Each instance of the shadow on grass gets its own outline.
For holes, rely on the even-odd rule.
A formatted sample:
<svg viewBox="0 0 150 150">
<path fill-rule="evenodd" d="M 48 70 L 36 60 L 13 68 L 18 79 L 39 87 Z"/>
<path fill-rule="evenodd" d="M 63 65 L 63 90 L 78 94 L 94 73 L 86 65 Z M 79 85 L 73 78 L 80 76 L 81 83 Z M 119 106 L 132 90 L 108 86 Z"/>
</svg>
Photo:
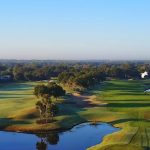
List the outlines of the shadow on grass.
<svg viewBox="0 0 150 150">
<path fill-rule="evenodd" d="M 22 96 L 26 95 L 24 96 L 29 95 L 33 95 L 33 93 L 28 93 L 24 92 L 26 93 L 0 93 L 2 95 L 12 95 L 10 96 L 14 95 L 17 96 L 21 96 L 24 95 Z M 1 90 L 0 89 L 0 91 L 1 91 Z"/>
<path fill-rule="evenodd" d="M 104 89 L 105 91 L 116 90 L 124 90 L 130 92 L 142 92 L 142 89 L 144 92 L 144 88 L 141 88 L 140 84 L 141 86 L 141 83 L 140 82 L 136 83 L 137 82 L 127 82 L 129 81 L 125 82 L 128 84 L 122 83 L 123 84 L 113 83 L 108 83 L 107 81 L 107 85 Z"/>
<path fill-rule="evenodd" d="M 15 120 L 11 118 L 0 118 L 0 129 L 4 129 L 8 127 L 8 126 L 15 125 L 28 124 L 30 123 L 27 121 L 19 120 Z"/>
<path fill-rule="evenodd" d="M 21 83 L 16 83 L 14 84 L 9 84 L 2 87 L 0 87 L 0 91 L 22 91 L 31 89 L 35 86 L 34 85 L 30 85 Z"/>
<path fill-rule="evenodd" d="M 149 120 L 141 119 L 131 118 L 127 118 L 129 119 L 121 119 L 109 122 L 109 123 L 113 125 L 116 124 L 127 122 L 132 121 L 139 121 L 150 122 Z"/>
<path fill-rule="evenodd" d="M 144 150 L 150 150 L 150 147 L 144 147 Z"/>
<path fill-rule="evenodd" d="M 144 90 L 142 91 L 144 92 L 138 91 L 128 91 L 128 90 L 125 92 L 119 92 L 116 94 L 113 95 L 121 95 L 132 96 L 136 96 L 139 95 L 137 96 L 141 95 L 141 96 L 145 95 Z"/>
<path fill-rule="evenodd" d="M 25 97 L 17 96 L 13 96 L 15 97 L 11 96 L 0 96 L 0 99 L 14 99 L 23 98 Z"/>
<path fill-rule="evenodd" d="M 150 103 L 110 103 L 105 106 L 106 107 L 115 107 L 113 108 L 118 107 L 122 107 L 120 108 L 125 107 L 125 108 L 132 107 L 150 107 Z"/>
<path fill-rule="evenodd" d="M 87 119 L 83 117 L 79 114 L 80 111 L 84 111 L 84 109 L 82 108 L 76 107 L 76 105 L 72 104 L 62 104 L 62 106 L 61 104 L 59 108 L 61 113 L 62 114 L 58 114 L 58 116 L 65 116 L 64 118 L 58 121 L 59 126 L 64 129 L 71 128 L 76 125 L 84 122 L 87 122 Z"/>
<path fill-rule="evenodd" d="M 112 103 L 110 102 L 114 103 L 116 102 L 119 103 L 125 102 L 124 103 L 128 102 L 135 103 L 133 102 L 140 103 L 138 102 L 144 103 L 149 101 L 149 99 L 144 100 L 140 100 L 136 99 L 138 100 L 134 99 L 136 100 L 132 99 L 129 99 L 125 100 L 127 99 L 123 99 L 121 100 L 104 100 L 107 102 Z"/>
</svg>

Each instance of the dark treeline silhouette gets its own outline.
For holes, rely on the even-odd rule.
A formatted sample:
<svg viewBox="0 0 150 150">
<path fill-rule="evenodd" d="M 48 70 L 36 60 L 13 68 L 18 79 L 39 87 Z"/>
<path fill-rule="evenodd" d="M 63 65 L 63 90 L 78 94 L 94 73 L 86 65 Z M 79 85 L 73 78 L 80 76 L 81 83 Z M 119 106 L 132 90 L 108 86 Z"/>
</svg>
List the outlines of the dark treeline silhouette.
<svg viewBox="0 0 150 150">
<path fill-rule="evenodd" d="M 111 63 L 105 63 L 107 64 L 89 62 L 85 63 L 84 62 L 80 63 L 79 62 L 77 63 L 51 63 L 19 63 L 0 63 L 0 78 L 1 76 L 0 82 L 3 78 L 4 77 L 8 77 L 4 79 L 6 79 L 9 77 L 14 81 L 30 81 L 49 80 L 51 77 L 55 77 L 59 76 L 59 81 L 63 83 L 67 81 L 68 84 L 72 83 L 72 82 L 80 85 L 86 86 L 93 85 L 95 82 L 103 80 L 107 77 L 117 78 L 122 79 L 136 78 L 140 78 L 140 73 L 146 71 L 150 72 L 150 64 L 142 62 L 140 63 L 134 62 L 136 63 L 120 63 L 113 62 Z M 85 78 L 88 83 L 83 82 Z M 82 84 L 81 82 L 82 79 Z"/>
</svg>

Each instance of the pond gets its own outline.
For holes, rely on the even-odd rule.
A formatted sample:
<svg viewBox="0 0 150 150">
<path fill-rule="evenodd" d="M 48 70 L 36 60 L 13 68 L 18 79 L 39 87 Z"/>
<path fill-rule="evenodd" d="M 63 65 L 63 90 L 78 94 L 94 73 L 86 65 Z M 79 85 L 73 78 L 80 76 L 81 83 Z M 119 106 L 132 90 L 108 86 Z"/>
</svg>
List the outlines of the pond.
<svg viewBox="0 0 150 150">
<path fill-rule="evenodd" d="M 1 131 L 0 134 L 0 149 L 5 150 L 84 150 L 87 148 L 100 143 L 105 135 L 118 131 L 119 129 L 105 123 L 99 123 L 94 125 L 89 123 L 84 123 L 74 127 L 70 130 L 63 132 L 55 132 L 44 134 L 36 134 L 38 135 L 33 134 L 17 133 L 9 132 L 5 132 Z"/>
</svg>

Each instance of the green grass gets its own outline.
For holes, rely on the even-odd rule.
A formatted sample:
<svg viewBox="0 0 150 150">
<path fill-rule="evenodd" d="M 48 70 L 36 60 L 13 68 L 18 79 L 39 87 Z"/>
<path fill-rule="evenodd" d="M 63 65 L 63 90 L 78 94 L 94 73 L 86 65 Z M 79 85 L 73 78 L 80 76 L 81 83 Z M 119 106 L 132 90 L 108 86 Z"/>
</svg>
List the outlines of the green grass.
<svg viewBox="0 0 150 150">
<path fill-rule="evenodd" d="M 143 90 L 147 89 L 150 84 L 150 80 L 123 81 L 119 80 L 114 80 L 112 81 L 107 81 L 102 84 L 98 86 L 93 90 L 88 92 L 92 95 L 96 95 L 97 101 L 101 101 L 107 104 L 106 105 L 80 108 L 75 105 L 70 103 L 71 99 L 68 99 L 63 103 L 59 105 L 60 110 L 60 114 L 55 117 L 55 122 L 51 123 L 42 126 L 35 123 L 38 117 L 38 114 L 35 108 L 36 99 L 33 95 L 33 88 L 37 83 L 30 82 L 26 83 L 14 83 L 3 86 L 4 85 L 0 85 L 0 109 L 1 107 L 0 116 L 0 128 L 4 130 L 10 130 L 31 131 L 65 129 L 70 128 L 75 125 L 83 122 L 92 121 L 96 122 L 97 121 L 107 122 L 117 127 L 121 128 L 121 130 L 115 133 L 106 136 L 101 144 L 89 148 L 89 150 L 142 150 L 150 148 L 150 122 L 149 124 L 150 116 L 150 95 L 145 95 Z"/>
<path fill-rule="evenodd" d="M 40 84 L 37 82 L 26 82 L 24 83 L 18 83 L 0 84 L 0 109 L 1 107 L 0 116 L 0 129 L 3 130 L 20 131 L 35 132 L 41 130 L 50 130 L 59 129 L 70 128 L 74 125 L 79 123 L 84 122 L 82 118 L 78 114 L 79 109 L 76 107 L 72 105 L 68 104 L 60 104 L 60 113 L 59 115 L 55 117 L 55 122 L 47 124 L 48 125 L 40 125 L 36 124 L 36 120 L 39 119 L 39 114 L 35 108 L 35 104 L 37 100 L 33 94 L 33 89 L 35 85 Z M 59 98 L 58 103 L 62 103 L 64 100 L 60 99 Z"/>
<path fill-rule="evenodd" d="M 14 116 L 12 115 L 16 114 L 16 111 L 33 108 L 33 104 L 35 103 L 35 97 L 33 95 L 33 86 L 36 84 L 31 82 L 27 83 L 15 83 L 3 85 L 0 85 L 0 105 L 1 109 L 0 114 L 1 119 L 3 116 L 4 118 L 10 116 Z"/>
<path fill-rule="evenodd" d="M 103 86 L 102 92 L 97 91 L 96 94 L 97 92 L 98 99 L 101 99 L 107 103 L 108 103 L 106 107 L 107 111 L 112 113 L 112 116 L 116 116 L 116 120 L 110 121 L 110 123 L 117 127 L 119 127 L 123 129 L 118 132 L 114 133 L 105 137 L 102 143 L 91 148 L 88 149 L 91 150 L 139 150 L 150 149 L 150 121 L 149 123 L 150 115 L 150 96 L 144 94 L 144 88 L 150 88 L 146 86 L 150 82 L 149 80 L 145 80 L 143 81 L 112 81 L 106 82 L 104 88 Z"/>
</svg>

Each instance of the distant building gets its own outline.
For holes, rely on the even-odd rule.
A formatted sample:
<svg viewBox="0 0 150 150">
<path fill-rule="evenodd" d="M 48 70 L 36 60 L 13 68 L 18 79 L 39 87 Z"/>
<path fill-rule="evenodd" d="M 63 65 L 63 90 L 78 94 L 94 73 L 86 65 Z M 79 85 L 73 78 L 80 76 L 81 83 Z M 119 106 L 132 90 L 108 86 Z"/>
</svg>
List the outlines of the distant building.
<svg viewBox="0 0 150 150">
<path fill-rule="evenodd" d="M 148 77 L 148 72 L 146 71 L 143 73 L 141 73 L 141 78 L 143 78 L 144 79 L 147 75 Z"/>
</svg>

